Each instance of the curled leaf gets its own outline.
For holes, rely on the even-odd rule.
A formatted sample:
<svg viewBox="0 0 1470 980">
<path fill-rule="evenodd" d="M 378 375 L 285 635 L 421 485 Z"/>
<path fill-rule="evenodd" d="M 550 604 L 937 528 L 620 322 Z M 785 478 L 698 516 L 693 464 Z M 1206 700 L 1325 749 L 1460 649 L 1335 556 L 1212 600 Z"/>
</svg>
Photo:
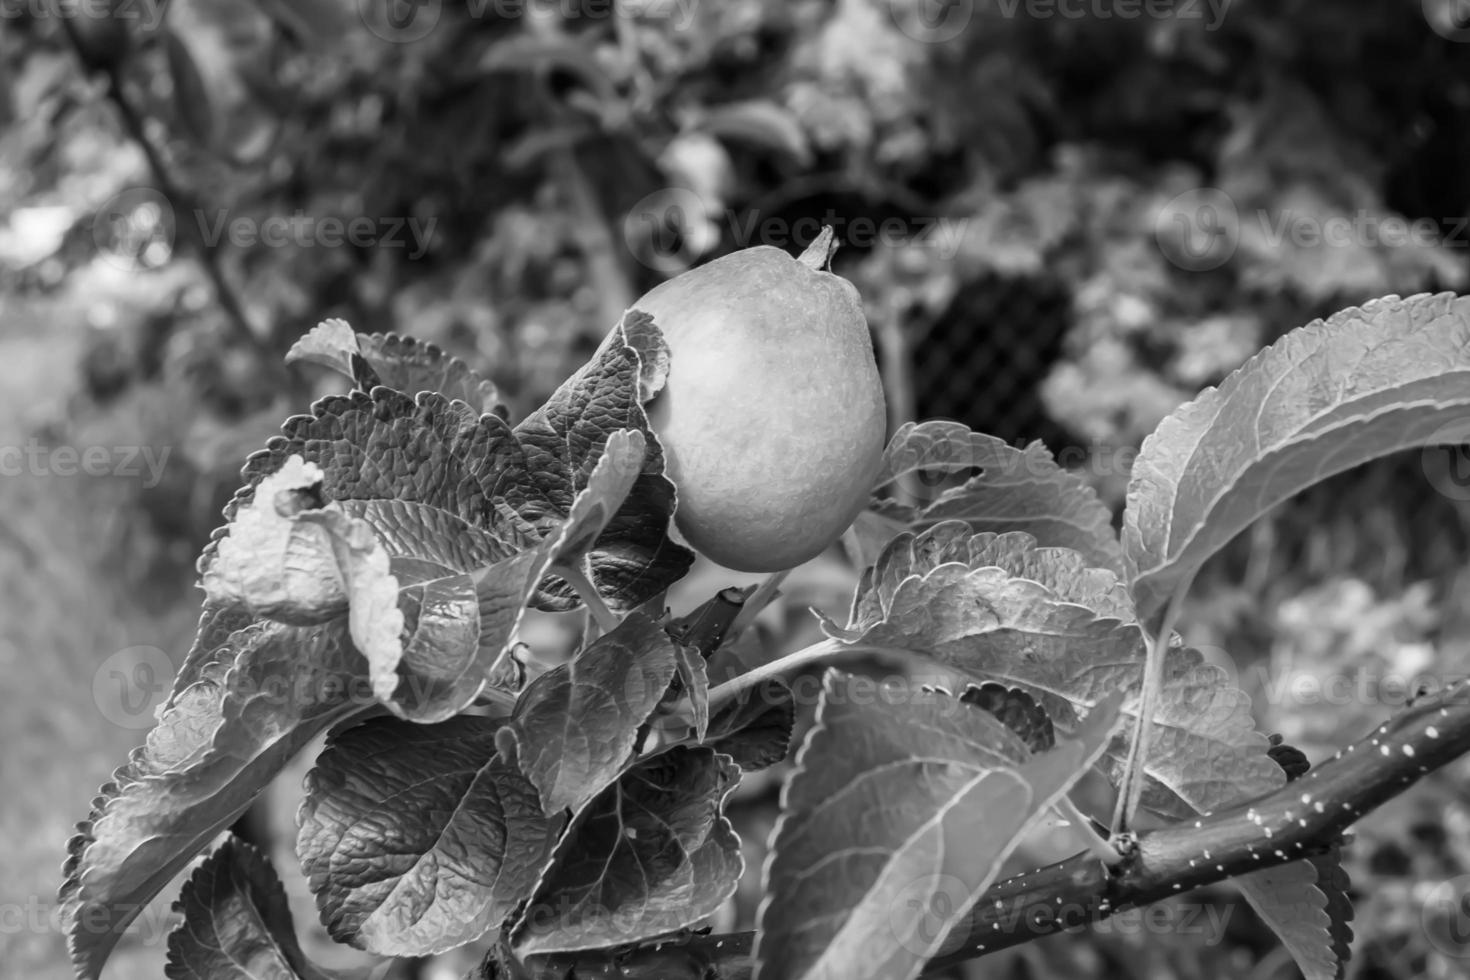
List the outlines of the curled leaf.
<svg viewBox="0 0 1470 980">
<path fill-rule="evenodd" d="M 276 473 L 262 480 L 252 501 L 240 510 L 229 536 L 221 540 L 216 558 L 202 576 L 207 599 L 223 604 L 237 604 L 259 617 L 299 626 L 319 625 L 346 613 L 352 640 L 367 659 L 375 693 L 386 701 L 396 688 L 404 619 L 398 607 L 399 583 L 389 570 L 389 557 L 368 522 L 350 517 L 334 504 L 322 505 L 319 493 L 322 471 L 294 455 Z"/>
</svg>

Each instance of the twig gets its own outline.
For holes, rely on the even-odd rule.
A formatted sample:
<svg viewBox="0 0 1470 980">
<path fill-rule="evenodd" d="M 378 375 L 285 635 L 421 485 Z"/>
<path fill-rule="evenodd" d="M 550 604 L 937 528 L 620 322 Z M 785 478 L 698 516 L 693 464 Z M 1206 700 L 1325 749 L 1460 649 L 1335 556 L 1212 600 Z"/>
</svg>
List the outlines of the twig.
<svg viewBox="0 0 1470 980">
<path fill-rule="evenodd" d="M 596 190 L 572 148 L 562 145 L 553 151 L 551 157 L 553 171 L 564 188 L 572 211 L 576 216 L 576 238 L 587 264 L 588 276 L 598 300 L 599 330 L 609 330 L 616 324 L 635 299 L 631 286 L 618 259 L 618 252 Z"/>
<path fill-rule="evenodd" d="M 99 67 L 106 80 L 106 96 L 114 106 L 129 137 L 142 151 L 160 191 L 180 215 L 199 213 L 196 203 L 173 179 L 158 149 L 148 135 L 142 115 L 130 101 L 125 91 L 120 66 L 109 64 Z M 191 232 L 187 236 L 198 252 L 201 264 L 213 286 L 217 299 L 240 338 L 268 365 L 267 370 L 285 370 L 267 343 L 252 327 L 236 292 L 226 278 L 219 263 L 217 248 L 202 236 Z M 89 66 L 70 18 L 61 18 L 64 31 L 84 68 Z M 186 220 L 176 220 L 176 230 L 194 227 Z"/>
</svg>

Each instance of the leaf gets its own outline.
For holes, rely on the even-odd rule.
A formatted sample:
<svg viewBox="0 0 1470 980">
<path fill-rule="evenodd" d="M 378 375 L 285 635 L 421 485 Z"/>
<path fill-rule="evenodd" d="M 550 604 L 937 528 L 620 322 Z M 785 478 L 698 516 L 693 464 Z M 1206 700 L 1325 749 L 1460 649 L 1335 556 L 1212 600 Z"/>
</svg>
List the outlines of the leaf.
<svg viewBox="0 0 1470 980">
<path fill-rule="evenodd" d="M 919 533 L 905 531 L 892 539 L 862 576 L 851 614 L 854 622 L 878 622 L 889 613 L 893 595 L 899 584 L 914 575 L 923 575 L 947 563 L 971 569 L 990 567 L 1004 570 L 1010 577 L 1038 582 L 1058 600 L 1088 607 L 1098 615 L 1126 622 L 1134 619 L 1132 600 L 1125 584 L 1110 570 L 1087 567 L 1084 556 L 1068 548 L 1040 547 L 1034 537 L 1021 531 L 1002 534 L 975 532 L 969 523 L 945 520 Z"/>
<path fill-rule="evenodd" d="M 1381 298 L 1295 330 L 1251 359 L 1222 383 L 1172 413 L 1145 442 L 1132 470 L 1122 538 L 1135 599 L 1141 617 L 1154 616 L 1174 590 L 1228 541 L 1274 505 L 1335 473 L 1399 450 L 1431 444 L 1466 441 L 1465 410 L 1470 404 L 1470 299 L 1443 294 Z"/>
<path fill-rule="evenodd" d="M 509 659 L 520 620 L 547 572 L 556 565 L 584 564 L 587 550 L 593 546 L 635 481 L 643 451 L 643 435 L 630 429 L 609 434 L 602 454 L 584 488 L 571 503 L 566 517 L 539 545 L 494 565 L 425 582 L 405 590 L 405 618 L 412 632 L 400 664 L 401 682 L 389 707 L 402 716 L 421 722 L 441 721 L 468 706 Z"/>
<path fill-rule="evenodd" d="M 302 608 L 246 574 L 230 553 L 254 554 L 249 513 L 267 517 L 282 496 L 268 479 L 296 456 L 299 474 L 310 473 L 306 495 L 286 492 L 287 516 L 330 511 L 328 536 L 339 570 L 356 566 L 336 552 L 338 530 L 350 538 L 362 521 L 386 551 L 403 621 L 402 650 L 389 708 L 420 722 L 442 721 L 472 703 L 492 677 L 515 681 L 507 659 L 522 612 L 533 601 L 565 605 L 538 589 L 552 565 L 587 564 L 614 605 L 638 605 L 685 572 L 693 555 L 666 538 L 675 498 L 638 397 L 660 385 L 668 354 L 650 317 L 630 314 L 595 358 L 530 421 L 525 445 L 501 418 L 431 392 L 413 398 L 386 387 L 321 400 L 246 462 L 243 486 L 225 510 L 246 523 L 217 530 L 198 563 L 202 579 L 230 583 L 206 602 L 199 638 L 149 740 L 102 790 L 69 846 L 61 898 L 74 963 L 82 977 L 96 977 L 123 928 L 172 875 L 248 806 L 260 789 L 319 731 L 374 704 L 365 684 L 368 664 L 349 639 L 356 626 L 350 602 L 340 618 L 328 618 L 341 597 L 322 586 Z M 314 621 L 303 627 L 263 619 L 241 626 L 257 598 L 274 613 Z M 302 553 L 294 528 L 274 541 L 280 566 Z M 314 568 L 325 560 L 321 549 L 306 549 Z M 393 611 L 377 601 L 369 608 L 386 619 Z"/>
<path fill-rule="evenodd" d="M 374 691 L 381 700 L 388 700 L 397 684 L 404 618 L 397 605 L 398 582 L 389 571 L 389 558 L 368 522 L 352 518 L 334 505 L 321 506 L 317 489 L 322 477 L 320 469 L 293 455 L 278 472 L 262 480 L 251 503 L 240 510 L 228 536 L 220 541 L 217 558 L 205 572 L 202 583 L 207 599 L 243 606 L 255 616 L 301 626 L 320 624 L 346 614 L 353 642 L 367 659 Z"/>
<path fill-rule="evenodd" d="M 1052 722 L 1040 705 L 1024 691 L 994 683 L 968 686 L 958 700 L 989 712 L 1015 733 L 1033 754 L 1050 750 L 1055 744 L 1055 731 Z"/>
<path fill-rule="evenodd" d="M 291 456 L 299 456 L 322 470 L 320 497 L 373 526 L 393 559 L 427 561 L 433 566 L 466 570 L 506 558 L 536 541 L 538 536 L 497 490 L 498 484 L 524 481 L 525 458 L 506 422 L 494 415 L 476 415 L 467 405 L 427 391 L 414 397 L 383 387 L 320 399 L 309 414 L 291 417 L 282 425 L 282 433 L 247 460 L 241 474 L 245 483 L 224 510 L 229 521 L 253 499 L 257 484 L 280 469 Z M 229 528 L 219 529 L 200 560 L 201 573 L 207 570 Z"/>
<path fill-rule="evenodd" d="M 360 336 L 345 319 L 329 318 L 321 322 L 296 340 L 285 356 L 286 364 L 301 362 L 314 363 L 338 372 L 365 390 L 373 386 L 361 382 L 370 379 L 375 372 L 364 361 L 359 342 Z M 448 394 L 436 386 L 423 389 Z"/>
<path fill-rule="evenodd" d="M 1135 716 L 1149 639 L 1138 623 L 1120 621 L 1116 588 L 1091 575 L 1061 549 L 1034 549 L 1031 555 L 1009 536 L 976 535 L 975 566 L 940 559 L 971 553 L 972 547 L 941 526 L 911 539 L 897 538 L 860 585 L 848 627 L 825 622 L 827 634 L 847 643 L 921 651 L 973 678 L 1020 688 L 1036 699 L 1061 734 L 1073 732 L 1080 716 L 1116 691 L 1128 694 L 1123 711 Z M 1277 789 L 1285 780 L 1268 755 L 1266 738 L 1255 731 L 1248 698 L 1193 649 L 1168 650 L 1149 757 L 1146 761 L 1143 806 L 1176 820 Z M 1119 734 L 1103 757 L 1103 769 L 1116 784 L 1124 771 L 1129 734 Z M 1046 581 L 1017 577 L 992 559 Z"/>
<path fill-rule="evenodd" d="M 744 588 L 726 587 L 684 616 L 671 620 L 664 628 L 680 647 L 687 647 L 705 660 L 716 655 L 724 643 L 728 633 L 755 587 Z"/>
<path fill-rule="evenodd" d="M 717 751 L 731 757 L 744 771 L 755 771 L 766 768 L 785 758 L 789 750 L 795 719 L 795 702 L 791 689 L 780 680 L 770 679 L 741 692 L 738 697 L 714 714 L 702 741 Z"/>
<path fill-rule="evenodd" d="M 632 613 L 613 631 L 583 649 L 571 663 L 552 668 L 531 683 L 518 701 L 514 714 L 496 739 L 504 756 L 515 759 L 522 773 L 536 787 L 544 812 L 551 815 L 565 809 L 578 810 L 616 780 L 631 758 L 639 727 L 649 718 L 675 676 L 675 646 L 658 624 L 644 614 Z"/>
<path fill-rule="evenodd" d="M 470 527 L 436 545 L 434 524 L 455 530 L 453 516 L 427 509 L 410 515 L 417 523 L 405 522 L 402 510 L 391 503 L 333 502 L 308 510 L 321 501 L 321 469 L 290 456 L 282 470 L 259 483 L 203 565 L 207 594 L 220 602 L 236 602 L 259 613 L 297 624 L 317 622 L 346 610 L 352 635 L 368 662 L 375 692 L 397 714 L 420 721 L 437 721 L 453 715 L 475 699 L 507 655 L 524 610 L 553 563 L 580 564 L 637 479 L 644 450 L 643 435 L 630 429 L 609 434 L 592 473 L 562 522 L 535 547 L 484 566 L 474 562 L 501 550 L 498 541 Z M 349 603 L 340 583 L 364 571 L 357 601 Z M 372 518 L 392 535 L 375 541 Z M 293 495 L 300 483 L 309 486 L 305 505 Z M 303 508 L 285 518 L 278 512 L 285 505 Z M 394 596 L 400 578 L 406 584 Z M 346 516 L 355 509 L 363 518 Z M 277 503 L 265 508 L 263 498 Z"/>
<path fill-rule="evenodd" d="M 690 927 L 717 910 L 733 892 L 744 869 L 739 840 L 722 811 L 725 799 L 740 778 L 737 765 L 710 749 L 676 746 L 634 767 L 576 815 L 543 874 L 535 894 L 512 935 L 518 956 L 597 949 L 631 943 Z"/>
<path fill-rule="evenodd" d="M 443 351 L 434 344 L 391 333 L 357 336 L 357 347 L 363 359 L 376 377 L 376 382 L 412 394 L 425 390 L 434 391 L 465 402 L 478 411 L 506 417 L 508 413 L 496 384 L 478 374 L 460 359 Z"/>
<path fill-rule="evenodd" d="M 1237 877 L 1232 881 L 1262 920 L 1278 935 L 1307 980 L 1341 980 L 1351 955 L 1353 906 L 1347 893 L 1351 883 L 1342 865 L 1340 848 L 1335 846 L 1322 855 Z M 1291 782 L 1309 771 L 1311 765 L 1302 752 L 1284 743 L 1279 735 L 1271 736 L 1271 757 Z M 1302 796 L 1302 806 L 1312 805 L 1310 792 Z"/>
<path fill-rule="evenodd" d="M 167 63 L 172 86 L 174 107 L 178 118 L 183 127 L 201 147 L 214 147 L 217 134 L 215 123 L 216 113 L 208 90 L 189 46 L 174 30 L 166 28 L 162 31 Z"/>
<path fill-rule="evenodd" d="M 240 604 L 227 600 L 212 600 L 206 597 L 202 605 L 201 614 L 194 641 L 174 679 L 170 698 L 164 707 L 169 707 L 181 692 L 191 686 L 211 664 L 219 660 L 221 648 L 226 644 L 232 634 L 254 622 L 254 617 Z"/>
<path fill-rule="evenodd" d="M 184 920 L 169 936 L 165 976 L 172 980 L 326 980 L 326 975 L 317 970 L 306 958 L 297 940 L 284 888 L 266 857 L 247 843 L 232 835 L 191 874 L 173 908 Z"/>
<path fill-rule="evenodd" d="M 688 698 L 695 741 L 704 741 L 709 724 L 709 683 L 705 659 L 697 648 L 676 642 L 675 649 L 678 698 Z"/>
<path fill-rule="evenodd" d="M 1332 953 L 1338 965 L 1337 978 L 1343 976 L 1351 957 L 1351 945 L 1355 936 L 1351 924 L 1354 917 L 1354 909 L 1349 893 L 1351 881 L 1341 859 L 1341 847 L 1335 847 L 1325 854 L 1309 859 L 1317 874 L 1317 888 L 1324 894 L 1326 911 L 1329 916 Z"/>
<path fill-rule="evenodd" d="M 595 571 L 595 563 L 584 561 L 585 556 L 596 548 L 599 538 L 614 520 L 642 477 L 641 469 L 650 437 L 634 429 L 616 429 L 607 434 L 596 455 L 591 458 L 591 472 L 578 482 L 580 488 L 567 508 L 554 561 L 561 565 L 586 565 L 589 572 Z"/>
<path fill-rule="evenodd" d="M 1123 572 L 1122 550 L 1112 527 L 1112 515 L 1083 480 L 1059 466 L 1044 445 L 1036 441 L 1020 451 L 999 439 L 972 431 L 958 422 L 934 421 L 902 425 L 889 442 L 874 490 L 904 483 L 938 487 L 949 476 L 980 470 L 962 485 L 946 489 L 916 508 L 881 500 L 876 512 L 894 524 L 921 528 L 944 520 L 962 520 L 978 531 L 1027 531 L 1042 545 L 1070 548 L 1083 556 L 1087 565 Z"/>
<path fill-rule="evenodd" d="M 1346 892 L 1348 882 L 1337 849 L 1328 854 L 1257 871 L 1233 879 L 1233 883 L 1262 919 L 1277 934 L 1301 970 L 1305 980 L 1342 980 L 1350 955 L 1352 906 Z"/>
<path fill-rule="evenodd" d="M 650 427 L 642 404 L 661 390 L 668 371 L 668 349 L 649 314 L 631 310 L 590 361 L 555 391 L 542 407 L 515 427 L 515 436 L 523 447 L 529 486 L 539 488 L 539 498 L 521 508 L 521 514 L 535 526 L 567 508 L 576 492 L 580 492 L 597 461 L 600 444 L 612 430 L 633 429 L 646 439 L 643 466 L 626 498 L 593 548 L 588 576 L 611 607 L 619 611 L 635 608 L 666 589 L 690 568 L 694 554 L 666 537 L 676 502 L 674 485 L 664 474 L 663 452 Z M 564 584 L 546 589 L 537 601 L 542 609 L 567 609 L 577 604 L 573 593 Z"/>
<path fill-rule="evenodd" d="M 906 980 L 917 976 L 951 929 L 998 874 L 1004 861 L 1026 833 L 1102 753 L 1118 720 L 1119 697 L 1103 702 L 1078 731 L 1078 738 L 1035 758 L 998 719 L 939 694 L 919 695 L 907 704 L 877 704 L 852 686 L 852 678 L 834 670 L 827 673 L 817 721 L 798 754 L 797 767 L 783 793 L 783 813 L 774 833 L 754 954 L 757 980 L 814 980 L 820 978 Z"/>
<path fill-rule="evenodd" d="M 475 415 L 467 405 L 427 391 L 414 398 L 383 387 L 318 401 L 311 415 L 289 419 L 281 436 L 247 461 L 244 486 L 225 511 L 233 519 L 247 510 L 261 482 L 298 454 L 319 468 L 321 503 L 366 524 L 375 532 L 404 591 L 401 609 L 410 637 L 405 640 L 391 707 L 400 715 L 422 721 L 443 720 L 473 701 L 507 650 L 527 604 L 567 605 L 546 591 L 551 564 L 584 563 L 613 607 L 644 600 L 682 574 L 692 556 L 665 536 L 674 498 L 638 400 L 640 355 L 619 341 L 595 364 L 615 365 L 579 387 L 582 401 L 553 404 L 547 413 L 576 440 L 574 452 L 560 443 L 548 446 L 537 428 L 526 446 L 498 415 Z M 234 530 L 218 530 L 199 565 L 206 579 Z M 575 459 L 575 474 L 563 467 L 564 484 L 547 475 L 558 464 L 557 451 Z M 607 429 L 598 423 L 621 416 L 632 418 L 644 429 Z M 659 339 L 650 322 L 647 336 L 633 332 L 647 344 Z M 556 490 L 555 502 L 541 495 L 547 488 Z"/>
<path fill-rule="evenodd" d="M 590 577 L 608 604 L 617 611 L 636 608 L 685 574 L 694 556 L 666 536 L 675 504 L 673 484 L 663 475 L 662 451 L 648 427 L 640 398 L 666 369 L 667 351 L 650 317 L 629 314 L 590 362 L 515 430 L 496 414 L 478 414 L 468 404 L 426 391 L 412 396 L 384 387 L 319 400 L 308 415 L 289 418 L 280 435 L 248 460 L 242 474 L 246 483 L 225 510 L 230 519 L 253 497 L 255 485 L 295 454 L 322 468 L 322 497 L 373 526 L 393 559 L 396 576 L 405 562 L 428 564 L 410 579 L 421 582 L 448 572 L 466 572 L 508 559 L 559 533 L 577 496 L 585 490 L 613 432 L 631 428 L 643 438 L 643 456 L 630 490 L 588 552 Z M 561 611 L 580 603 L 564 584 L 550 581 L 536 591 L 534 605 Z M 218 531 L 200 564 L 207 568 L 228 528 Z"/>
<path fill-rule="evenodd" d="M 532 891 L 565 819 L 544 817 L 534 788 L 509 761 L 495 753 L 497 720 L 465 715 L 431 726 L 377 718 L 334 735 L 308 776 L 306 796 L 300 811 L 297 851 L 324 922 L 334 939 L 383 955 L 428 956 L 468 943 L 497 928 Z"/>
<path fill-rule="evenodd" d="M 116 941 L 131 920 L 207 843 L 236 819 L 296 752 L 327 727 L 375 703 L 362 675 L 361 658 L 349 643 L 344 622 L 308 628 L 261 622 L 233 632 L 190 685 L 172 698 L 146 742 L 100 791 L 89 816 L 69 843 L 60 898 L 72 958 L 80 977 L 96 978 Z"/>
<path fill-rule="evenodd" d="M 481 377 L 460 359 L 445 352 L 434 344 L 395 334 L 358 334 L 343 320 L 334 318 L 323 321 L 296 341 L 286 356 L 287 363 L 306 361 L 327 367 L 349 378 L 364 391 L 380 384 L 411 395 L 427 390 L 464 402 L 477 412 L 507 416 L 496 385 Z"/>
</svg>

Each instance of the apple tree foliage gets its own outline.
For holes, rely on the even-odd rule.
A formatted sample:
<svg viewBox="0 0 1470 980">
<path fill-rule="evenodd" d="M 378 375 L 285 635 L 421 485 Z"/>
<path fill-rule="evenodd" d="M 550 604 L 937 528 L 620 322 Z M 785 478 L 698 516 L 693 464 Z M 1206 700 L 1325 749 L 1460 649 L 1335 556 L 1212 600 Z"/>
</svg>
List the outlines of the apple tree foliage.
<svg viewBox="0 0 1470 980">
<path fill-rule="evenodd" d="M 334 939 L 385 956 L 426 956 L 491 936 L 483 977 L 586 975 L 901 979 L 1077 923 L 1032 914 L 1055 904 L 1095 918 L 1228 877 L 1236 881 L 1311 980 L 1343 976 L 1352 917 L 1336 847 L 1346 825 L 1470 747 L 1470 712 L 1459 684 L 1428 692 L 1363 742 L 1305 773 L 1254 727 L 1248 697 L 1183 641 L 1159 634 L 1166 606 L 1210 556 L 1267 509 L 1329 475 L 1397 450 L 1469 435 L 1456 426 L 1470 407 L 1470 299 L 1444 295 L 1382 298 L 1296 330 L 1170 416 L 1142 447 L 1118 535 L 1100 500 L 1038 445 L 1019 450 L 948 421 L 905 425 L 891 440 L 871 505 L 849 535 L 864 562 L 847 611 L 822 611 L 825 641 L 784 661 L 827 667 L 813 728 L 792 745 L 793 694 L 770 666 L 712 684 L 705 664 L 725 639 L 663 609 L 663 595 L 695 558 L 668 534 L 677 496 L 645 412 L 671 370 L 656 323 L 634 309 L 604 348 L 533 413 L 513 424 L 489 384 L 435 346 L 324 322 L 290 353 L 346 374 L 354 390 L 319 400 L 244 464 L 242 485 L 198 565 L 205 598 L 197 639 L 147 740 L 102 788 L 70 845 L 61 894 L 77 976 L 95 979 L 128 922 L 204 851 L 176 904 L 184 919 L 169 941 L 170 978 L 321 978 L 293 935 L 280 883 L 263 855 L 222 833 L 300 750 L 329 733 L 304 788 L 296 850 L 324 924 Z M 1002 880 L 1004 859 L 1090 770 L 1137 795 L 1160 828 L 1123 834 L 1048 868 Z M 747 869 L 725 804 L 744 773 L 769 766 L 795 752 L 765 869 Z M 600 615 L 571 661 L 528 678 L 516 645 L 525 610 L 567 610 L 585 602 Z M 839 665 L 854 651 L 896 654 L 947 682 L 883 694 Z M 754 873 L 766 890 L 755 932 L 711 937 L 698 928 Z M 897 480 L 932 471 L 974 473 L 919 507 L 886 492 Z M 1157 657 L 1157 690 L 1143 691 L 1149 657 Z M 1146 754 L 1130 760 L 1139 731 L 1149 731 Z"/>
</svg>

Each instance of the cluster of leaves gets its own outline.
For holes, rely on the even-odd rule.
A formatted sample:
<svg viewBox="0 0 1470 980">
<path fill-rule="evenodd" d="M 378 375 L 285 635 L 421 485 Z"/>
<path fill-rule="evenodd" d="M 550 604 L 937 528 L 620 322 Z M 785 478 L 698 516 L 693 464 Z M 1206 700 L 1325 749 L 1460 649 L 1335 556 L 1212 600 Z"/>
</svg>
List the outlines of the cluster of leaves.
<svg viewBox="0 0 1470 980">
<path fill-rule="evenodd" d="M 760 669 L 710 688 L 712 643 L 690 648 L 656 602 L 692 557 L 666 536 L 676 499 L 642 405 L 659 394 L 670 365 L 656 324 L 633 310 L 587 365 L 538 410 L 512 427 L 489 385 L 435 347 L 324 322 L 292 354 L 342 370 L 358 390 L 321 400 L 245 465 L 245 484 L 199 564 L 207 599 L 197 642 L 149 739 L 103 789 L 71 846 L 62 893 L 78 975 L 96 978 L 122 928 L 317 733 L 332 730 L 307 784 L 297 849 L 324 923 L 336 939 L 382 955 L 425 955 L 495 935 L 491 973 L 562 955 L 633 956 L 643 944 L 675 942 L 727 900 L 744 872 L 738 839 L 722 807 L 741 775 L 785 756 L 793 722 L 792 691 Z M 876 497 L 859 536 L 877 541 L 844 624 L 826 618 L 820 662 L 854 651 L 899 650 L 919 657 L 950 684 L 884 696 L 861 678 L 831 670 L 783 797 L 754 951 L 759 977 L 917 977 L 1032 826 L 1094 767 L 1160 817 L 1177 821 L 1227 808 L 1278 789 L 1287 778 L 1228 677 L 1185 646 L 1153 643 L 1164 607 L 1208 557 L 1265 509 L 1330 473 L 1430 438 L 1470 402 L 1470 301 L 1447 296 L 1391 297 L 1302 328 L 1171 417 L 1145 445 L 1118 540 L 1098 499 L 1036 446 L 1022 452 L 948 422 L 904 427 L 891 442 L 877 490 L 907 475 L 985 458 L 985 469 L 920 509 Z M 229 841 L 195 871 L 178 904 L 187 920 L 169 941 L 171 978 L 235 976 L 252 956 L 286 976 L 315 977 L 281 915 L 280 886 L 259 854 Z M 1340 976 L 1346 955 L 1345 895 L 1336 858 L 1319 856 L 1248 875 L 1239 883 L 1312 980 Z M 524 683 L 514 645 L 525 608 L 564 609 L 579 600 L 617 622 L 565 663 Z M 1151 648 L 1161 667 L 1158 691 L 1144 691 Z M 1147 753 L 1128 761 L 1148 730 Z"/>
</svg>

